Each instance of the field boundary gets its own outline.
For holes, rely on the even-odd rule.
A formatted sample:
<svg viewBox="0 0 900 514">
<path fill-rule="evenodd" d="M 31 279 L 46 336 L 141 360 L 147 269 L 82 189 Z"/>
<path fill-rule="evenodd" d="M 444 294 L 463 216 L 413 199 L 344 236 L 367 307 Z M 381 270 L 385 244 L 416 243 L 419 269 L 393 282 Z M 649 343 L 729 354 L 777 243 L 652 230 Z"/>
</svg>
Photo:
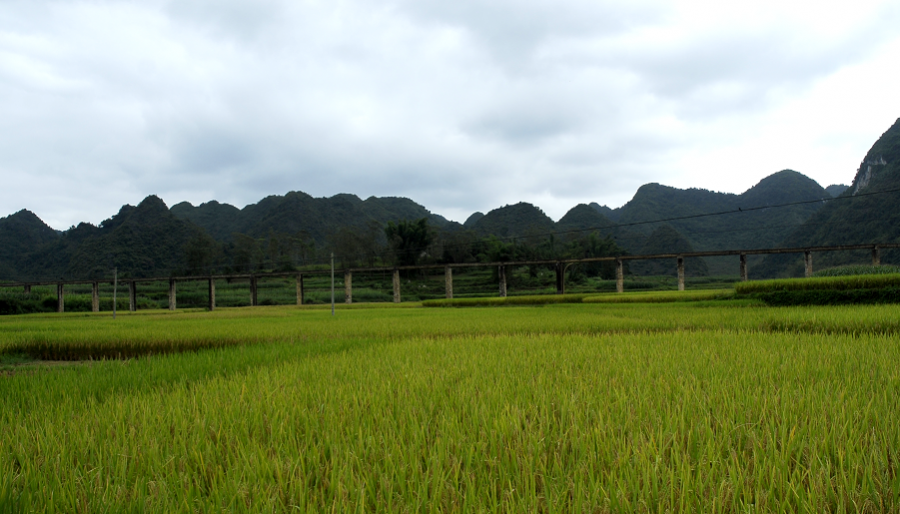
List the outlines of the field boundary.
<svg viewBox="0 0 900 514">
<path fill-rule="evenodd" d="M 624 265 L 625 261 L 672 259 L 676 261 L 679 291 L 684 291 L 685 259 L 707 257 L 739 256 L 740 281 L 748 281 L 747 255 L 804 254 L 806 278 L 812 277 L 812 253 L 856 250 L 871 250 L 873 266 L 880 265 L 880 249 L 900 248 L 900 243 L 874 243 L 868 244 L 782 248 L 767 248 L 639 255 L 623 255 L 574 259 L 515 261 L 501 261 L 481 263 L 452 263 L 423 265 L 304 270 L 288 272 L 270 272 L 134 278 L 128 278 L 121 281 L 128 291 L 130 311 L 137 310 L 137 286 L 141 283 L 169 281 L 169 310 L 175 310 L 177 293 L 176 286 L 177 282 L 207 282 L 209 294 L 208 310 L 215 310 L 215 280 L 244 281 L 249 282 L 250 306 L 257 306 L 257 287 L 259 279 L 296 277 L 296 293 L 298 306 L 304 303 L 304 276 L 344 273 L 345 303 L 352 303 L 352 277 L 354 273 L 392 272 L 393 294 L 393 303 L 400 303 L 400 272 L 407 271 L 445 269 L 446 299 L 453 299 L 453 270 L 471 268 L 498 268 L 498 297 L 507 297 L 506 269 L 511 267 L 530 266 L 546 266 L 554 268 L 556 276 L 556 294 L 566 295 L 566 272 L 571 265 L 601 262 L 616 262 L 617 293 L 624 293 Z M 92 311 L 99 312 L 99 283 L 113 284 L 113 279 L 103 279 L 9 282 L 0 284 L 2 288 L 22 288 L 27 295 L 33 286 L 57 286 L 57 312 L 64 312 L 65 285 L 92 285 Z"/>
</svg>

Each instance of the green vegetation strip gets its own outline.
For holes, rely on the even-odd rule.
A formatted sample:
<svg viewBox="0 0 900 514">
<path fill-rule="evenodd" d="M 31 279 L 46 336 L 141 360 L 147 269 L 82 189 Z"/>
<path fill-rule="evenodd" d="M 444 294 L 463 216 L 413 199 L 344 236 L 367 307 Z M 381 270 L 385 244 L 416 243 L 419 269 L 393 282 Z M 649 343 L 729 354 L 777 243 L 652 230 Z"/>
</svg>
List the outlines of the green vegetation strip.
<svg viewBox="0 0 900 514">
<path fill-rule="evenodd" d="M 731 299 L 734 295 L 734 291 L 730 289 L 719 289 L 715 290 L 681 291 L 667 291 L 645 292 L 614 294 L 591 296 L 584 298 L 583 303 L 656 303 L 679 302 L 691 302 L 698 301 Z"/>
<path fill-rule="evenodd" d="M 426 307 L 478 307 L 485 306 L 538 305 L 569 303 L 649 303 L 688 302 L 708 300 L 729 299 L 734 296 L 734 291 L 729 289 L 719 290 L 683 291 L 654 291 L 650 292 L 614 293 L 600 295 L 594 294 L 575 294 L 557 295 L 553 294 L 522 296 L 450 299 L 423 301 L 422 305 Z"/>
<path fill-rule="evenodd" d="M 815 272 L 812 277 L 844 276 L 855 275 L 866 275 L 895 274 L 900 273 L 900 266 L 892 265 L 881 265 L 877 266 L 867 265 L 847 265 L 823 269 Z"/>
<path fill-rule="evenodd" d="M 148 347 L 231 338 L 231 347 L 0 376 L 0 512 L 728 512 L 888 512 L 900 510 L 900 416 L 895 404 L 900 388 L 900 324 L 893 306 L 786 308 L 750 307 L 723 302 L 700 308 L 690 303 L 518 306 L 489 309 L 347 309 L 336 312 L 292 308 L 238 309 L 220 312 L 124 316 L 114 321 L 94 316 L 21 316 L 0 319 L 0 352 L 13 355 L 32 341 L 58 348 L 87 347 L 88 338 L 109 349 L 119 337 Z"/>
<path fill-rule="evenodd" d="M 568 294 L 564 295 L 548 294 L 543 295 L 531 295 L 499 297 L 462 298 L 452 299 L 430 300 L 423 301 L 422 305 L 426 307 L 474 307 L 487 306 L 538 305 L 568 303 L 581 303 L 588 294 Z"/>
<path fill-rule="evenodd" d="M 862 275 L 784 279 L 739 282 L 735 284 L 735 290 L 737 294 L 746 294 L 776 291 L 825 290 L 853 290 L 886 288 L 891 287 L 896 288 L 900 287 L 900 273 L 879 275 Z"/>
</svg>

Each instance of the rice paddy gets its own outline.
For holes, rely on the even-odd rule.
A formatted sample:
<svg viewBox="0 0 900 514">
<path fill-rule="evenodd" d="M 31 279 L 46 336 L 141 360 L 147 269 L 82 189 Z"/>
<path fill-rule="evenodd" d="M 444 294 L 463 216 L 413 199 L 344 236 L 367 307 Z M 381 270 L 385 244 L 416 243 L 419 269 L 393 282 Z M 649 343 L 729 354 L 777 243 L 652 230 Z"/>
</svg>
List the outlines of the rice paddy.
<svg viewBox="0 0 900 514">
<path fill-rule="evenodd" d="M 900 367 L 900 311 L 896 305 L 771 308 L 748 302 L 714 300 L 715 293 L 691 302 L 668 302 L 650 294 L 646 303 L 570 303 L 450 309 L 339 306 L 334 318 L 327 309 L 294 306 L 122 313 L 114 320 L 107 314 L 0 316 L 0 447 L 0 512 L 888 512 L 900 510 Z M 65 366 L 36 366 L 42 361 L 69 361 Z"/>
</svg>

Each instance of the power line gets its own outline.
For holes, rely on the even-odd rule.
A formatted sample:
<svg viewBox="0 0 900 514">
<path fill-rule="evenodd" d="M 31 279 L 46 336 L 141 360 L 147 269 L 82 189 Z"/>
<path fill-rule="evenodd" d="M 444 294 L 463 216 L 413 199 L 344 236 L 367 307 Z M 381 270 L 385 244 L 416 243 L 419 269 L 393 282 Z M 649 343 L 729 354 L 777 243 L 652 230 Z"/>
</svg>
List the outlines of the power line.
<svg viewBox="0 0 900 514">
<path fill-rule="evenodd" d="M 702 213 L 622 223 L 616 223 L 585 228 L 542 232 L 527 235 L 511 236 L 494 236 L 497 241 L 511 241 L 533 239 L 541 239 L 553 236 L 568 235 L 586 233 L 597 231 L 608 231 L 638 226 L 714 217 L 735 214 L 741 214 L 780 208 L 848 200 L 900 192 L 900 187 L 878 191 L 859 193 L 852 195 L 827 198 L 821 198 L 770 205 L 757 206 L 745 208 L 739 207 L 735 209 L 706 213 Z M 461 248 L 470 249 L 475 245 L 481 243 L 483 240 L 454 243 L 443 243 L 442 248 Z M 226 264 L 218 265 L 212 265 L 193 267 L 197 271 L 209 271 L 217 269 L 235 268 Z M 770 230 L 774 228 L 783 228 L 798 227 L 810 220 L 807 220 L 796 225 L 782 225 L 761 227 L 757 229 L 743 229 L 746 230 Z M 616 240 L 627 239 L 636 240 L 643 236 L 637 234 L 620 234 L 612 238 Z M 408 251 L 424 252 L 428 247 L 412 248 Z M 164 269 L 155 272 L 170 273 L 177 271 L 176 269 Z M 701 231 L 696 233 L 721 233 L 722 231 Z"/>
</svg>

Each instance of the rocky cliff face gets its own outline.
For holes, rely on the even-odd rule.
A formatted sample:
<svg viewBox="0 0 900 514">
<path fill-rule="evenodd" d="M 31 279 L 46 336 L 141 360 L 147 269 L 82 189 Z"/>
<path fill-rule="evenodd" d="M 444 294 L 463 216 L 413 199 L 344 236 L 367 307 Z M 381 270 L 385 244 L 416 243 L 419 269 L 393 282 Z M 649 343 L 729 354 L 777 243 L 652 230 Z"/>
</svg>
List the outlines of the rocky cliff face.
<svg viewBox="0 0 900 514">
<path fill-rule="evenodd" d="M 900 242 L 900 118 L 874 144 L 863 159 L 851 186 L 837 198 L 828 202 L 801 226 L 790 234 L 780 245 L 787 247 L 822 246 Z M 803 276 L 802 258 L 792 255 L 773 255 L 767 257 L 760 267 L 754 272 L 766 276 Z M 817 268 L 866 262 L 865 252 L 828 252 L 816 257 Z M 888 250 L 882 254 L 881 263 L 900 264 L 900 251 Z"/>
<path fill-rule="evenodd" d="M 876 186 L 884 187 L 887 182 L 898 182 L 897 177 L 891 177 L 900 172 L 898 165 L 900 161 L 900 118 L 879 139 L 872 147 L 863 160 L 850 187 L 851 195 L 857 195 Z"/>
</svg>

